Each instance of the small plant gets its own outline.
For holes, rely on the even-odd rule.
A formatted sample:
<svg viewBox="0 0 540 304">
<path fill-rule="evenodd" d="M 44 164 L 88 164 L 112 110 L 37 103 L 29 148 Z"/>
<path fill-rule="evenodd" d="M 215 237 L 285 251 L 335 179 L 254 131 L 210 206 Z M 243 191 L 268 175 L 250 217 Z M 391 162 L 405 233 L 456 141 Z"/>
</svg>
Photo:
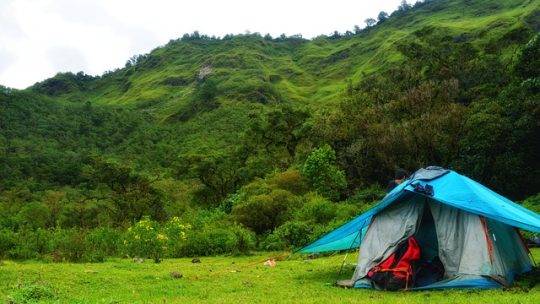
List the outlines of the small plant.
<svg viewBox="0 0 540 304">
<path fill-rule="evenodd" d="M 37 303 L 47 300 L 55 299 L 56 295 L 54 291 L 49 287 L 45 285 L 37 284 L 31 284 L 29 285 L 20 287 L 15 293 L 8 297 L 8 303 L 12 304 L 16 304 Z"/>
</svg>

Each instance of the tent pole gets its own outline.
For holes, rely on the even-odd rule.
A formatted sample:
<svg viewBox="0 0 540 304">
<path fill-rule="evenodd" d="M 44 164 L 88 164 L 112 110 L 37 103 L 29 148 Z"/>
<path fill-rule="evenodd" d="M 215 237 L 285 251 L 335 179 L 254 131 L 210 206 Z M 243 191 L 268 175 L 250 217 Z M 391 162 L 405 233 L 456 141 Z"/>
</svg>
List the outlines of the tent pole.
<svg viewBox="0 0 540 304">
<path fill-rule="evenodd" d="M 347 258 L 350 251 L 354 245 L 356 240 L 360 235 L 362 233 L 361 230 L 360 230 L 357 235 L 353 240 L 343 260 L 339 271 L 337 275 L 336 281 L 338 280 L 343 270 L 345 262 Z"/>
</svg>

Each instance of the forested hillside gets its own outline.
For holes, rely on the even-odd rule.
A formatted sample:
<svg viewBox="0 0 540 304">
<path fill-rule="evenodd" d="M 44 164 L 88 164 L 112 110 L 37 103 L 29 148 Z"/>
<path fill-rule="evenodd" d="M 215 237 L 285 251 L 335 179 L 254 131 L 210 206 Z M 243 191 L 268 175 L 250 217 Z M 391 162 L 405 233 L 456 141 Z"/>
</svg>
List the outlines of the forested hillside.
<svg viewBox="0 0 540 304">
<path fill-rule="evenodd" d="M 130 58 L 125 67 L 97 77 L 64 72 L 21 91 L 0 86 L 0 257 L 29 258 L 52 256 L 55 260 L 99 260 L 106 256 L 122 254 L 164 256 L 198 255 L 261 249 L 281 249 L 299 246 L 350 218 L 384 195 L 383 188 L 397 167 L 412 171 L 425 165 L 438 165 L 455 169 L 515 200 L 526 199 L 529 207 L 538 208 L 540 179 L 540 1 L 436 0 L 401 6 L 389 16 L 381 15 L 367 27 L 307 40 L 299 36 L 274 38 L 253 33 L 216 38 L 194 32 L 145 54 Z M 143 236 L 153 226 L 156 233 Z"/>
</svg>

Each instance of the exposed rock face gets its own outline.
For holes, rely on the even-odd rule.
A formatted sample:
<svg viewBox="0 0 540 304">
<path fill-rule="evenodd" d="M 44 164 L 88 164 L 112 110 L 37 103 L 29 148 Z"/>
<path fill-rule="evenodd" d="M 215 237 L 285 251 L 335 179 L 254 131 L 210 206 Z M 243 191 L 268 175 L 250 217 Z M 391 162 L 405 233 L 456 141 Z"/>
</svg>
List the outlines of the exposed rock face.
<svg viewBox="0 0 540 304">
<path fill-rule="evenodd" d="M 204 66 L 199 70 L 198 79 L 201 80 L 202 80 L 212 73 L 212 67 L 207 65 L 208 66 Z"/>
</svg>

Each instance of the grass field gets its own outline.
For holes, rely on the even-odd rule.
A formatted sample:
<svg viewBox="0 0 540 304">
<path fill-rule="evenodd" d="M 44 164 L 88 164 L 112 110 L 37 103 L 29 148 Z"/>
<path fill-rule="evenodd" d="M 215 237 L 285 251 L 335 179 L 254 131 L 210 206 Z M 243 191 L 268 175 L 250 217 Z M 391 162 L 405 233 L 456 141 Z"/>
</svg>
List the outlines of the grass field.
<svg viewBox="0 0 540 304">
<path fill-rule="evenodd" d="M 392 303 L 540 303 L 540 284 L 534 284 L 539 278 L 529 278 L 518 282 L 515 287 L 505 290 L 478 291 L 472 290 L 417 292 L 386 292 L 339 288 L 332 286 L 344 257 L 340 255 L 309 260 L 298 257 L 278 262 L 275 268 L 263 266 L 263 260 L 272 254 L 261 253 L 252 256 L 232 257 L 213 257 L 201 258 L 201 263 L 192 263 L 190 259 L 170 259 L 158 264 L 148 261 L 137 263 L 127 259 L 114 259 L 104 263 L 92 264 L 46 263 L 33 261 L 25 262 L 4 261 L 0 267 L 0 301 L 11 303 L 198 303 L 206 302 L 222 303 Z M 355 255 L 349 254 L 342 278 L 348 278 L 352 272 Z M 540 249 L 534 249 L 533 253 L 536 260 L 540 260 Z M 175 271 L 183 274 L 182 278 L 173 278 L 170 273 Z"/>
</svg>

